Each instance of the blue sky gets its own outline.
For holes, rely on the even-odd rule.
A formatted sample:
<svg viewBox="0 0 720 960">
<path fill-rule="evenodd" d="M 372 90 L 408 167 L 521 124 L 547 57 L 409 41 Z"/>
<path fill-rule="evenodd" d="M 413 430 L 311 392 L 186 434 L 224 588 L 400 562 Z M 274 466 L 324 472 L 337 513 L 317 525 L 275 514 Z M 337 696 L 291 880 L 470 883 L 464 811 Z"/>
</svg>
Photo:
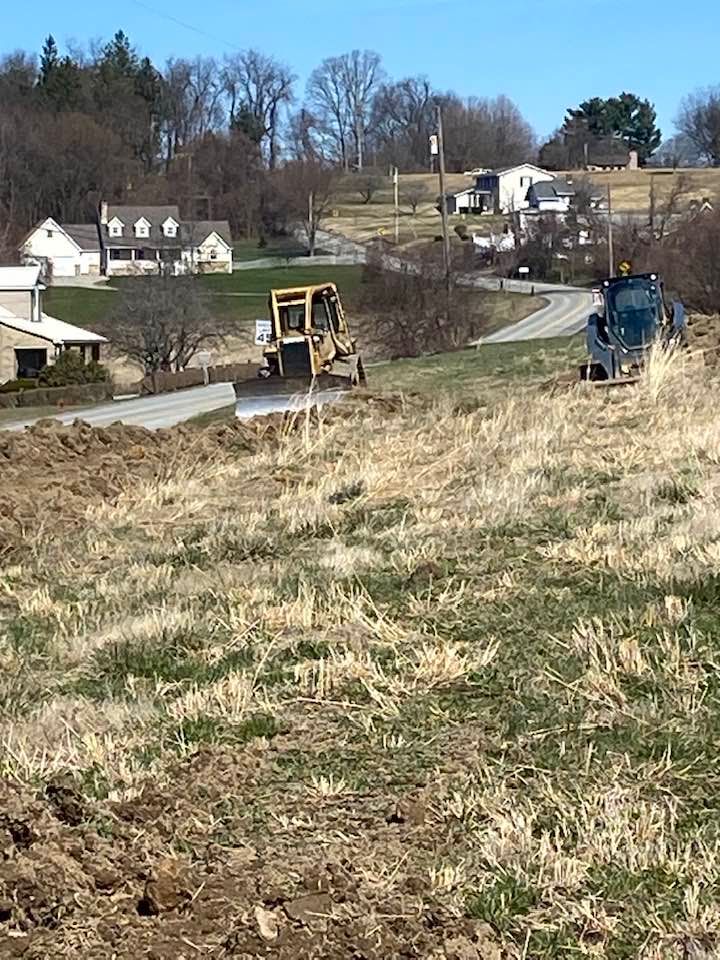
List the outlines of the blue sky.
<svg viewBox="0 0 720 960">
<path fill-rule="evenodd" d="M 122 27 L 141 50 L 160 64 L 172 55 L 213 54 L 253 46 L 289 62 L 303 81 L 321 59 L 356 47 L 379 51 L 391 76 L 426 73 L 439 89 L 453 89 L 464 95 L 491 96 L 502 92 L 512 97 L 541 136 L 560 124 L 565 108 L 593 95 L 608 96 L 627 88 L 656 102 L 663 133 L 670 134 L 679 99 L 692 88 L 720 82 L 720 69 L 715 69 L 717 40 L 720 35 L 720 2 L 713 0 L 621 0 L 211 0 L 126 0 L 121 4 L 106 4 L 91 0 L 33 0 L 2 11 L 1 49 L 37 49 L 50 31 L 60 43 L 106 38 Z"/>
</svg>

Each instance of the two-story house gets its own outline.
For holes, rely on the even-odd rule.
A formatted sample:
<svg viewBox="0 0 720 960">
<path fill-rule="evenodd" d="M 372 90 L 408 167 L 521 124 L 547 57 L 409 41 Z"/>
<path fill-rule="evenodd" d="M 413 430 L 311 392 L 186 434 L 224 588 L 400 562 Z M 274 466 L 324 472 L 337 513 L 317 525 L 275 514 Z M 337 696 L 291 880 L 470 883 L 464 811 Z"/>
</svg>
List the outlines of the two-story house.
<svg viewBox="0 0 720 960">
<path fill-rule="evenodd" d="M 165 269 L 175 274 L 194 273 L 233 273 L 233 247 L 228 221 L 181 220 L 178 205 L 152 206 L 110 205 L 102 202 L 96 224 L 64 225 L 52 218 L 47 218 L 29 233 L 19 249 L 23 262 L 40 264 L 49 278 L 58 277 L 135 275 L 153 273 Z"/>
<path fill-rule="evenodd" d="M 482 172 L 477 176 L 475 184 L 453 194 L 448 194 L 446 198 L 448 214 L 473 214 L 494 213 L 509 214 L 527 209 L 529 205 L 528 198 L 528 191 L 533 184 L 554 180 L 553 174 L 529 163 L 525 163 L 510 167 Z"/>
<path fill-rule="evenodd" d="M 100 215 L 100 235 L 102 255 L 102 273 L 107 276 L 157 273 L 165 264 L 175 273 L 232 273 L 233 248 L 229 225 L 226 221 L 182 221 L 177 205 L 159 206 L 117 206 L 102 204 Z"/>
</svg>

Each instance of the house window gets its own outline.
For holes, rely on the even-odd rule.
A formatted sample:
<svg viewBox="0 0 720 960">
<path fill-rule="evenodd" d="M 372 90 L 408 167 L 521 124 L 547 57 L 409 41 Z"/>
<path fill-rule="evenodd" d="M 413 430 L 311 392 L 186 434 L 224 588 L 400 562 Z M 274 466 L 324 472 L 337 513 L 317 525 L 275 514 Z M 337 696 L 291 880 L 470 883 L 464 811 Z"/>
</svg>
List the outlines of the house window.
<svg viewBox="0 0 720 960">
<path fill-rule="evenodd" d="M 121 237 L 123 234 L 123 226 L 116 224 L 109 226 L 109 233 L 111 237 Z"/>
<path fill-rule="evenodd" d="M 111 249 L 109 253 L 110 253 L 110 259 L 113 260 L 129 261 L 133 259 L 132 254 L 132 250 L 124 248 L 122 249 Z"/>
<path fill-rule="evenodd" d="M 92 361 L 96 363 L 100 362 L 100 344 L 92 344 L 91 351 Z"/>
<path fill-rule="evenodd" d="M 175 238 L 177 235 L 177 226 L 172 223 L 167 223 L 164 227 L 164 235 L 169 238 Z"/>
<path fill-rule="evenodd" d="M 149 225 L 144 221 L 139 221 L 135 226 L 135 236 L 138 238 L 149 238 Z"/>
<path fill-rule="evenodd" d="M 217 251 L 214 247 L 210 252 L 210 260 L 215 261 L 213 260 L 217 260 L 217 255 L 218 257 Z"/>
<path fill-rule="evenodd" d="M 47 232 L 47 237 L 48 239 L 52 239 L 54 236 L 54 230 L 50 229 L 48 229 Z"/>
</svg>

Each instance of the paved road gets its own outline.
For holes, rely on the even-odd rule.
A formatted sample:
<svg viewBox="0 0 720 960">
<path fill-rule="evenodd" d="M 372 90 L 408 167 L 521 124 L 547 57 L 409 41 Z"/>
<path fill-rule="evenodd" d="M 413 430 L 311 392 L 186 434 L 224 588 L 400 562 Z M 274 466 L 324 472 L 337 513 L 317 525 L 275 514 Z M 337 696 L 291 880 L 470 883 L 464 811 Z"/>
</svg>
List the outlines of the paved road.
<svg viewBox="0 0 720 960">
<path fill-rule="evenodd" d="M 493 343 L 510 342 L 553 337 L 571 336 L 584 330 L 589 316 L 592 311 L 592 295 L 586 291 L 572 289 L 559 291 L 539 289 L 535 291 L 549 301 L 547 305 L 523 320 L 480 339 L 480 343 Z"/>
<path fill-rule="evenodd" d="M 124 401 L 118 401 L 84 409 L 80 408 L 52 417 L 66 424 L 72 424 L 77 418 L 95 426 L 106 426 L 121 420 L 124 424 L 142 426 L 152 429 L 171 427 L 192 417 L 234 403 L 235 398 L 232 384 L 224 383 L 193 388 L 157 396 L 140 398 Z M 32 424 L 35 419 L 10 424 L 6 429 L 18 431 Z"/>
</svg>

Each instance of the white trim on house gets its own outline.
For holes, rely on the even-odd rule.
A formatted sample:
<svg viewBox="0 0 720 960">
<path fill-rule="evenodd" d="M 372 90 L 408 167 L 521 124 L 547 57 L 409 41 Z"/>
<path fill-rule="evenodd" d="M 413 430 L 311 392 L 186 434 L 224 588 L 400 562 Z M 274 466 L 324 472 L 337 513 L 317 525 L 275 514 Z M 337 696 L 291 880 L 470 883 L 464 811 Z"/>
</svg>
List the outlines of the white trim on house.
<svg viewBox="0 0 720 960">
<path fill-rule="evenodd" d="M 150 236 L 151 223 L 144 216 L 134 223 L 134 233 L 136 238 L 141 239 L 148 239 Z"/>
<path fill-rule="evenodd" d="M 108 233 L 111 238 L 121 238 L 124 234 L 124 222 L 117 217 L 114 217 L 108 224 Z"/>
<path fill-rule="evenodd" d="M 168 217 L 162 225 L 163 235 L 168 238 L 177 238 L 178 232 L 180 225 L 174 218 Z"/>
</svg>

